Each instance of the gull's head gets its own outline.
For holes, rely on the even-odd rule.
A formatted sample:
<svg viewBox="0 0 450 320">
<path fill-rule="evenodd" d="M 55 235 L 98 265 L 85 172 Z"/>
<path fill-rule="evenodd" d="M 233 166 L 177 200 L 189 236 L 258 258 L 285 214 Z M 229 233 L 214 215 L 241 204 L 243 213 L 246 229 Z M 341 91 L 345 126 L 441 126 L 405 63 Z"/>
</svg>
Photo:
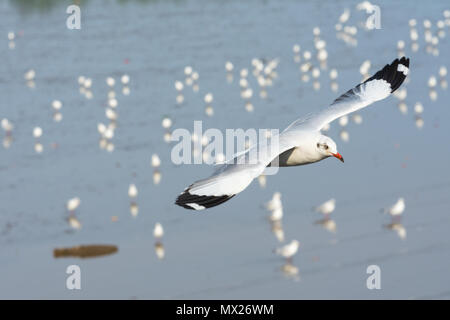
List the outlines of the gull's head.
<svg viewBox="0 0 450 320">
<path fill-rule="evenodd" d="M 341 161 L 344 162 L 344 160 L 341 154 L 337 151 L 337 147 L 335 142 L 329 137 L 322 135 L 321 135 L 317 141 L 316 144 L 316 148 L 317 150 L 324 158 L 332 156 L 335 157 Z"/>
</svg>

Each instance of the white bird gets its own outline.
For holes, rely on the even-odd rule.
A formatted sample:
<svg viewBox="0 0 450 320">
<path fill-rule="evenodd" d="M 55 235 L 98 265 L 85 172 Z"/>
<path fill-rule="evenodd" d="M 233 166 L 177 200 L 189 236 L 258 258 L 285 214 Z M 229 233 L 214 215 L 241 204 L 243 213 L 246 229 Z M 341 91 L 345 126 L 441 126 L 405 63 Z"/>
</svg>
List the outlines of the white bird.
<svg viewBox="0 0 450 320">
<path fill-rule="evenodd" d="M 335 209 L 335 199 L 333 198 L 323 203 L 315 208 L 315 211 L 321 213 L 326 216 L 327 216 L 332 213 Z"/>
<path fill-rule="evenodd" d="M 36 138 L 40 138 L 42 135 L 43 131 L 41 127 L 35 127 L 33 130 L 33 136 Z"/>
<path fill-rule="evenodd" d="M 111 77 L 107 77 L 106 82 L 109 87 L 113 87 L 115 84 L 115 79 Z"/>
<path fill-rule="evenodd" d="M 167 117 L 164 117 L 161 124 L 164 129 L 168 129 L 172 126 L 172 122 L 171 118 L 170 118 L 166 116 Z"/>
<path fill-rule="evenodd" d="M 54 100 L 53 102 L 52 100 L 52 108 L 55 110 L 60 110 L 62 106 L 62 102 L 58 100 Z"/>
<path fill-rule="evenodd" d="M 128 194 L 130 198 L 136 198 L 138 194 L 138 190 L 135 184 L 131 184 L 129 185 Z"/>
<path fill-rule="evenodd" d="M 300 245 L 299 241 L 295 240 L 293 240 L 288 244 L 287 244 L 282 247 L 276 249 L 275 253 L 289 260 L 293 259 L 292 258 L 297 252 Z"/>
<path fill-rule="evenodd" d="M 276 209 L 271 211 L 271 215 L 269 217 L 270 221 L 274 222 L 276 221 L 280 221 L 282 219 L 283 215 L 283 209 L 284 208 L 280 207 Z"/>
<path fill-rule="evenodd" d="M 270 211 L 271 211 L 271 216 L 270 214 L 269 218 L 272 222 L 281 220 L 283 216 L 283 209 L 281 201 L 281 193 L 279 192 L 275 192 L 271 200 L 265 204 L 265 208 Z"/>
<path fill-rule="evenodd" d="M 344 162 L 342 155 L 337 150 L 336 143 L 329 137 L 322 134 L 320 130 L 331 122 L 345 115 L 361 109 L 377 101 L 385 99 L 398 89 L 405 79 L 409 70 L 409 59 L 403 58 L 395 60 L 376 73 L 376 74 L 339 97 L 327 108 L 319 113 L 296 120 L 281 133 L 252 147 L 221 166 L 211 177 L 193 183 L 178 196 L 175 203 L 187 209 L 200 210 L 216 206 L 230 199 L 247 188 L 252 181 L 264 172 L 267 166 L 278 167 L 303 165 L 317 162 L 332 156 Z"/>
<path fill-rule="evenodd" d="M 164 235 L 164 231 L 162 226 L 161 223 L 156 223 L 154 227 L 153 234 L 156 239 L 160 239 Z"/>
<path fill-rule="evenodd" d="M 71 212 L 75 211 L 77 209 L 81 202 L 80 198 L 76 197 L 75 197 L 68 200 L 66 206 L 68 211 Z"/>
<path fill-rule="evenodd" d="M 161 161 L 158 155 L 157 154 L 153 154 L 151 159 L 151 163 L 152 167 L 156 168 L 160 166 L 161 162 Z"/>
<path fill-rule="evenodd" d="M 404 198 L 399 198 L 395 204 L 385 211 L 386 212 L 390 214 L 393 220 L 398 220 L 401 216 L 405 209 L 405 203 Z"/>
<path fill-rule="evenodd" d="M 129 83 L 130 79 L 130 77 L 126 74 L 124 74 L 121 78 L 122 85 L 123 84 L 125 85 Z"/>
<path fill-rule="evenodd" d="M 182 91 L 184 87 L 183 83 L 180 81 L 176 81 L 175 83 L 175 87 L 177 91 Z"/>
<path fill-rule="evenodd" d="M 227 72 L 229 72 L 233 71 L 234 67 L 232 63 L 228 61 L 227 61 L 225 65 L 225 68 Z"/>
<path fill-rule="evenodd" d="M 213 97 L 212 93 L 207 93 L 204 98 L 205 103 L 209 104 L 213 101 Z"/>
<path fill-rule="evenodd" d="M 281 193 L 279 192 L 275 192 L 273 195 L 271 200 L 265 204 L 265 208 L 270 211 L 272 211 L 282 207 L 281 198 Z"/>
<path fill-rule="evenodd" d="M 8 134 L 10 134 L 14 127 L 13 124 L 7 119 L 5 118 L 1 120 L 1 126 L 4 131 Z"/>
</svg>

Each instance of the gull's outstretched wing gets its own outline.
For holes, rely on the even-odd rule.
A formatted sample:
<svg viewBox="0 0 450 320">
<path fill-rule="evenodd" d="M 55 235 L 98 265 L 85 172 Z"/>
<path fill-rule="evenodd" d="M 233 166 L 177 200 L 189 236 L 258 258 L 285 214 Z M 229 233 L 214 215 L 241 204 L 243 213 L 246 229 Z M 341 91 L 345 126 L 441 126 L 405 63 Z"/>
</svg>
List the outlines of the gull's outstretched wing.
<svg viewBox="0 0 450 320">
<path fill-rule="evenodd" d="M 187 209 L 201 210 L 216 206 L 228 200 L 245 189 L 255 178 L 262 174 L 269 163 L 280 154 L 287 150 L 295 147 L 301 133 L 295 132 L 288 132 L 272 137 L 272 140 L 263 142 L 251 148 L 245 153 L 240 155 L 223 165 L 210 177 L 196 182 L 191 185 L 182 192 L 177 198 L 175 203 Z"/>
<path fill-rule="evenodd" d="M 402 57 L 400 60 L 396 58 L 392 63 L 387 65 L 370 78 L 345 93 L 338 98 L 326 109 L 314 115 L 296 121 L 289 126 L 286 130 L 294 129 L 299 126 L 304 126 L 316 130 L 321 130 L 327 124 L 345 115 L 363 108 L 375 102 L 386 98 L 392 93 L 399 88 L 405 79 L 409 71 L 409 58 Z"/>
</svg>

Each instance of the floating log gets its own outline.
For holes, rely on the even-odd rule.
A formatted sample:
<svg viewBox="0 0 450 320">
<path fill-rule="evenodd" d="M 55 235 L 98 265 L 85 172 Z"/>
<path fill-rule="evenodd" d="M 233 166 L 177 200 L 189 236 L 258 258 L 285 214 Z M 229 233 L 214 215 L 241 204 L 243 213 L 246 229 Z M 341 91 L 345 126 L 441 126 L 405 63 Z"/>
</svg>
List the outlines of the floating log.
<svg viewBox="0 0 450 320">
<path fill-rule="evenodd" d="M 91 258 L 96 257 L 113 254 L 118 251 L 118 247 L 114 245 L 82 245 L 68 248 L 55 248 L 53 252 L 54 258 L 66 258 L 70 257 L 85 258 Z"/>
</svg>

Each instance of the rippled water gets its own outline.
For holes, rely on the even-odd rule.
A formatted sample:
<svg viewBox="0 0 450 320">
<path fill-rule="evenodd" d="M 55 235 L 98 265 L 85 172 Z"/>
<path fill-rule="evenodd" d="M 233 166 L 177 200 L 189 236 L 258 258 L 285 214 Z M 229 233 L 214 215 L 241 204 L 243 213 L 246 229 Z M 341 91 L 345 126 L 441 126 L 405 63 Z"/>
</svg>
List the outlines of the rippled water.
<svg viewBox="0 0 450 320">
<path fill-rule="evenodd" d="M 419 2 L 380 2 L 382 30 L 357 31 L 358 47 L 351 47 L 336 38 L 335 25 L 344 8 L 352 8 L 352 24 L 365 15 L 355 11 L 356 2 L 242 1 L 81 1 L 82 30 L 68 30 L 65 25 L 67 2 L 59 1 L 2 1 L 0 5 L 0 97 L 0 118 L 8 118 L 15 126 L 11 148 L 0 150 L 0 298 L 265 298 L 269 299 L 328 298 L 449 298 L 450 222 L 449 124 L 448 90 L 438 89 L 438 101 L 429 101 L 427 78 L 448 63 L 450 29 L 439 44 L 440 54 L 437 58 L 423 52 L 422 20 L 429 19 L 435 23 L 449 7 L 447 1 Z M 406 54 L 411 57 L 411 72 L 406 101 L 410 112 L 405 116 L 398 111 L 396 98 L 390 98 L 362 111 L 363 125 L 348 124 L 349 143 L 339 140 L 339 125 L 335 123 L 330 131 L 346 161 L 344 165 L 332 158 L 311 166 L 284 168 L 261 189 L 256 182 L 226 204 L 199 214 L 174 206 L 174 199 L 188 184 L 211 173 L 208 166 L 175 166 L 170 160 L 171 146 L 164 142 L 161 121 L 166 114 L 174 120 L 173 128 L 193 128 L 193 120 L 202 120 L 205 128 L 283 128 L 296 118 L 331 103 L 337 94 L 331 91 L 327 70 L 320 75 L 321 91 L 314 91 L 311 82 L 301 83 L 299 67 L 293 60 L 292 46 L 297 43 L 304 49 L 314 50 L 312 29 L 319 25 L 329 53 L 328 66 L 339 70 L 339 93 L 349 89 L 360 80 L 359 67 L 366 58 L 372 61 L 371 73 L 397 57 L 396 44 L 401 39 L 406 41 Z M 272 253 L 279 244 L 271 231 L 261 206 L 277 190 L 283 194 L 285 240 L 298 239 L 302 245 L 292 264 L 300 270 L 294 278 L 282 272 L 283 261 Z M 265 100 L 258 97 L 257 85 L 252 77 L 254 113 L 247 113 L 240 97 L 237 70 L 250 67 L 253 58 L 279 58 L 278 77 Z M 119 116 L 112 154 L 98 148 L 97 122 L 104 122 L 108 88 L 104 79 L 109 76 L 115 77 Z M 52 249 L 85 244 L 116 244 L 118 253 L 93 259 L 54 259 Z M 393 203 L 402 195 L 407 203 L 402 223 L 407 231 L 406 241 L 384 227 L 391 220 L 379 210 Z M 310 208 L 334 196 L 338 201 L 333 217 L 338 227 L 335 235 L 314 224 L 320 217 Z M 199 73 L 199 93 L 185 88 L 185 102 L 178 107 L 173 82 L 184 79 L 183 70 L 189 64 Z M 82 200 L 76 214 L 84 227 L 75 233 L 67 224 L 66 200 L 77 195 Z M 78 264 L 82 271 L 82 290 L 66 290 L 67 265 Z M 366 289 L 366 266 L 378 264 L 382 272 L 382 290 Z M 164 260 L 157 259 L 152 231 L 156 222 L 164 224 Z M 416 54 L 410 51 L 408 19 L 418 19 L 421 49 Z M 129 212 L 128 184 L 137 184 L 139 213 L 134 219 Z M 92 78 L 92 101 L 80 96 L 77 79 L 80 75 Z M 151 154 L 158 153 L 161 159 L 161 184 L 152 184 Z M 34 153 L 32 131 L 35 126 L 43 127 L 43 154 Z M 424 104 L 424 126 L 420 131 L 414 124 L 413 106 L 418 100 Z M 214 93 L 214 117 L 205 116 L 203 97 L 208 92 Z M 59 124 L 52 120 L 51 101 L 61 99 L 63 119 Z M 23 76 L 28 69 L 36 70 L 35 89 L 27 88 Z M 130 96 L 121 95 L 120 75 L 130 75 Z M 224 66 L 229 59 L 235 66 L 233 83 L 227 83 Z M 16 31 L 15 50 L 8 49 L 7 31 Z"/>
</svg>

